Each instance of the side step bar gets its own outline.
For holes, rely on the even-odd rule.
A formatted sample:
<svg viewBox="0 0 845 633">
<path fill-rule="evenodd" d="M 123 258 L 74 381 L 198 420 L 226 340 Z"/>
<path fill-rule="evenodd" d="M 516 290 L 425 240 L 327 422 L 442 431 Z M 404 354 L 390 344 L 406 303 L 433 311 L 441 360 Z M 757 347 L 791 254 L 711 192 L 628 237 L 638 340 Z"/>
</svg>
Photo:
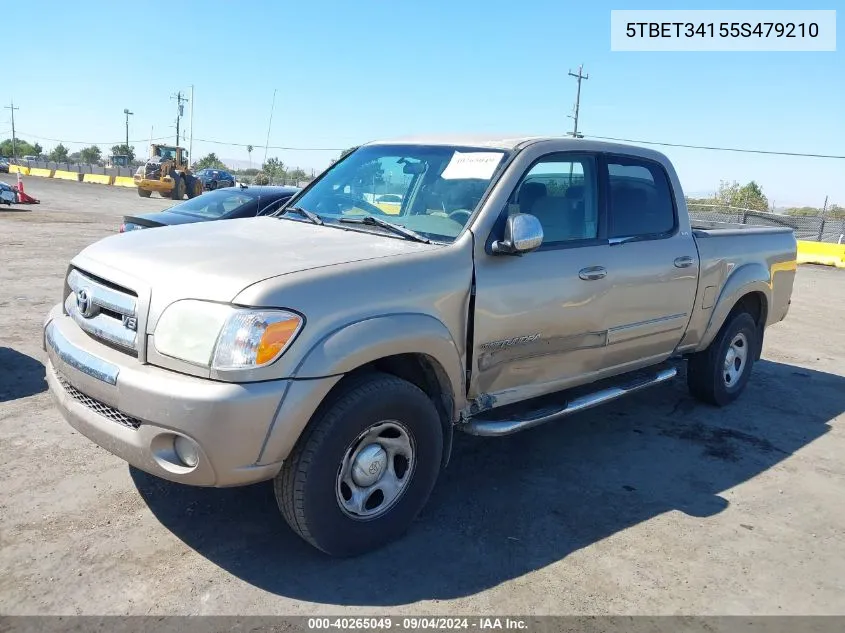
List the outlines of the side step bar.
<svg viewBox="0 0 845 633">
<path fill-rule="evenodd" d="M 534 427 L 608 402 L 643 389 L 669 380 L 675 377 L 678 369 L 671 367 L 627 384 L 606 388 L 593 393 L 578 397 L 571 400 L 563 407 L 551 410 L 547 407 L 538 411 L 528 412 L 525 416 L 507 420 L 486 420 L 482 417 L 470 418 L 468 422 L 456 428 L 473 435 L 480 436 L 501 436 L 508 435 Z"/>
</svg>

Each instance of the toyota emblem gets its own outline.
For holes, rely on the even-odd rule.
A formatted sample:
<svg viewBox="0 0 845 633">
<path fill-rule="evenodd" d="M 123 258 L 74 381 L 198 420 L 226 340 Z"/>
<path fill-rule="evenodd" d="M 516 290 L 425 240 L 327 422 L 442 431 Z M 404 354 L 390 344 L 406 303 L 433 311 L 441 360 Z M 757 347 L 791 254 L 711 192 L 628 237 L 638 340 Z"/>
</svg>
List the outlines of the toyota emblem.
<svg viewBox="0 0 845 633">
<path fill-rule="evenodd" d="M 76 301 L 77 307 L 81 315 L 85 318 L 91 318 L 96 315 L 98 311 L 96 306 L 91 299 L 88 290 L 84 288 L 77 290 L 76 297 Z"/>
</svg>

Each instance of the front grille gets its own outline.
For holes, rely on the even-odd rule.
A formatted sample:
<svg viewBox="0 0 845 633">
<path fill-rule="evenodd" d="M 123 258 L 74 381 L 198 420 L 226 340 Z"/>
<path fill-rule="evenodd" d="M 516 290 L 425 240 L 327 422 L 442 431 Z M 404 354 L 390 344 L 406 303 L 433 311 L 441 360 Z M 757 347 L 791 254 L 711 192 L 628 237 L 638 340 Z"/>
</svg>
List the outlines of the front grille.
<svg viewBox="0 0 845 633">
<path fill-rule="evenodd" d="M 141 421 L 136 418 L 127 415 L 114 408 L 99 401 L 83 393 L 77 389 L 68 382 L 62 376 L 57 374 L 57 378 L 59 382 L 64 389 L 72 398 L 99 415 L 128 428 L 136 430 L 140 427 Z"/>
<path fill-rule="evenodd" d="M 93 337 L 123 351 L 128 351 L 137 355 L 138 347 L 138 299 L 136 293 L 73 268 L 68 275 L 67 286 L 70 292 L 65 300 L 65 311 L 77 324 L 83 330 Z"/>
</svg>

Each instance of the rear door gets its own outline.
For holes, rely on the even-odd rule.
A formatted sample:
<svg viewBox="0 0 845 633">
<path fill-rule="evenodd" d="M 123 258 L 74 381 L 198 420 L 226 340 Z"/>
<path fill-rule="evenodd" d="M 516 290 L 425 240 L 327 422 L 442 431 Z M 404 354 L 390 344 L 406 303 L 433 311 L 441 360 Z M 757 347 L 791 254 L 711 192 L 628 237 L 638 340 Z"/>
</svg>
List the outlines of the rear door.
<svg viewBox="0 0 845 633">
<path fill-rule="evenodd" d="M 671 180 L 661 164 L 643 157 L 608 155 L 601 157 L 599 172 L 607 204 L 608 223 L 607 228 L 608 246 L 601 260 L 610 283 L 604 303 L 603 318 L 608 341 L 603 360 L 603 373 L 618 373 L 651 364 L 669 356 L 680 341 L 690 318 L 698 281 L 698 253 L 686 219 L 679 217 Z"/>
</svg>

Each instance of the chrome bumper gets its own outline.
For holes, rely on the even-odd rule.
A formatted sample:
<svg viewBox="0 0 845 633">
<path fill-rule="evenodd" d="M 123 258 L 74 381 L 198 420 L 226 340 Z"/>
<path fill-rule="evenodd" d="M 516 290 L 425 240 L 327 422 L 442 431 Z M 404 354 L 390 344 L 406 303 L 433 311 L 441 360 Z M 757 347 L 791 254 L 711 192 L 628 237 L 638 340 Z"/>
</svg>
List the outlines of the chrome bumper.
<svg viewBox="0 0 845 633">
<path fill-rule="evenodd" d="M 281 466 L 281 461 L 258 461 L 272 429 L 286 429 L 286 424 L 273 424 L 279 417 L 280 402 L 293 381 L 286 380 L 241 384 L 224 383 L 188 376 L 141 363 L 135 358 L 94 341 L 57 307 L 49 316 L 44 328 L 44 346 L 49 358 L 46 374 L 48 384 L 64 417 L 80 433 L 137 468 L 169 480 L 200 486 L 235 486 L 273 478 Z M 198 463 L 187 467 L 176 455 L 172 442 L 180 435 L 190 438 L 198 447 Z"/>
</svg>

